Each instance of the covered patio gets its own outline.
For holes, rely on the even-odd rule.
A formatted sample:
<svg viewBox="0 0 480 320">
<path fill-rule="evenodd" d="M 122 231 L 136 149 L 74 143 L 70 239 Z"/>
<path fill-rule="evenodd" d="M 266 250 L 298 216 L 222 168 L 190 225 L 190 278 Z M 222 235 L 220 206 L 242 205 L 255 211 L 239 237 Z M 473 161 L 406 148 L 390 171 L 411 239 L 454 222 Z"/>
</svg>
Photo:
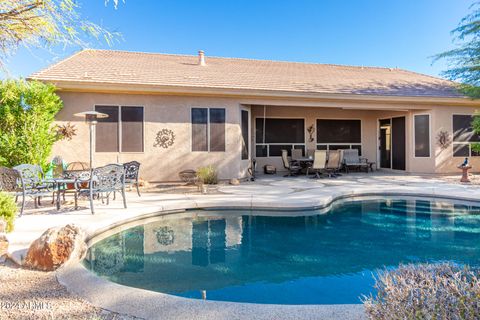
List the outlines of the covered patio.
<svg viewBox="0 0 480 320">
<path fill-rule="evenodd" d="M 257 105 L 250 105 L 249 109 L 251 113 L 251 134 L 250 139 L 252 156 L 257 162 L 257 170 L 262 171 L 265 165 L 273 165 L 280 171 L 285 171 L 281 156 L 281 149 L 287 150 L 290 157 L 292 149 L 300 149 L 304 157 L 313 156 L 314 150 L 334 150 L 357 149 L 360 156 L 375 164 L 374 169 L 396 170 L 402 172 L 427 172 L 434 170 L 431 158 L 431 141 L 428 110 L 416 108 L 382 108 L 374 105 L 343 107 L 305 106 Z M 421 122 L 422 126 L 417 125 L 415 142 L 413 121 Z"/>
</svg>

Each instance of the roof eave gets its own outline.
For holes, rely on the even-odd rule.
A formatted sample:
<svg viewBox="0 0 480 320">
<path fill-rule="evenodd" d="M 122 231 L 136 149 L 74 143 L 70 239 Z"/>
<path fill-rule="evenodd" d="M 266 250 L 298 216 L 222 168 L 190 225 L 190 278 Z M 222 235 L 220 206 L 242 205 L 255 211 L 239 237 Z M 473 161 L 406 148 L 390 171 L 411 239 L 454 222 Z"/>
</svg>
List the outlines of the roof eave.
<svg viewBox="0 0 480 320">
<path fill-rule="evenodd" d="M 180 95 L 201 96 L 213 96 L 230 97 L 253 98 L 286 99 L 311 100 L 336 100 L 368 102 L 409 103 L 419 104 L 458 105 L 480 106 L 480 102 L 467 97 L 449 97 L 427 96 L 405 96 L 383 95 L 336 93 L 326 93 L 299 91 L 267 90 L 261 89 L 251 89 L 203 87 L 168 85 L 152 85 L 129 83 L 114 83 L 87 81 L 69 81 L 31 77 L 26 80 L 36 80 L 51 83 L 57 87 L 59 91 L 67 91 L 101 93 L 111 93 L 144 94 Z"/>
</svg>

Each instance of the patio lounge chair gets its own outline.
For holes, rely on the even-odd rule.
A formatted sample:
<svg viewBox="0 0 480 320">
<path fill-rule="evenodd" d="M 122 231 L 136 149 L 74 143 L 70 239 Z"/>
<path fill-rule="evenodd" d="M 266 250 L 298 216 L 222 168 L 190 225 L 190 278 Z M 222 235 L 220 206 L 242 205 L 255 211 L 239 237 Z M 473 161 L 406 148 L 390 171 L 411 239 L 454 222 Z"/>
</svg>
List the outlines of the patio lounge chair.
<svg viewBox="0 0 480 320">
<path fill-rule="evenodd" d="M 330 150 L 328 153 L 328 159 L 327 164 L 325 170 L 327 173 L 329 177 L 336 177 L 339 175 L 337 174 L 341 167 L 342 162 L 341 161 L 341 157 L 342 153 L 341 150 Z"/>
<path fill-rule="evenodd" d="M 109 203 L 109 198 L 110 194 L 119 191 L 122 195 L 124 208 L 127 208 L 125 193 L 125 174 L 123 165 L 115 164 L 110 164 L 105 166 L 96 168 L 92 170 L 92 174 L 88 180 L 78 179 L 75 183 L 78 194 L 78 196 L 86 196 L 89 198 L 92 215 L 95 213 L 93 202 L 95 196 L 102 198 L 102 202 L 105 197 L 108 205 Z M 82 185 L 86 182 L 88 182 L 88 187 L 83 189 Z"/>
<path fill-rule="evenodd" d="M 326 168 L 327 158 L 327 154 L 326 150 L 315 150 L 314 155 L 314 160 L 312 166 L 307 168 L 307 177 L 308 175 L 310 170 L 314 171 L 315 173 L 315 178 L 320 178 L 322 173 L 324 172 Z"/>
<path fill-rule="evenodd" d="M 303 150 L 301 149 L 291 149 L 291 157 L 292 161 L 295 161 L 302 158 L 303 156 Z"/>
<path fill-rule="evenodd" d="M 284 167 L 284 168 L 288 170 L 288 174 L 284 176 L 286 177 L 289 176 L 296 176 L 301 170 L 302 169 L 298 162 L 294 161 L 290 161 L 288 158 L 288 154 L 287 150 L 281 150 L 282 155 L 282 159 Z"/>
<path fill-rule="evenodd" d="M 140 163 L 136 161 L 132 161 L 123 164 L 124 169 L 125 173 L 125 186 L 130 186 L 128 187 L 135 185 L 136 187 L 137 193 L 140 198 L 141 194 L 140 196 L 139 185 L 139 175 Z M 114 200 L 115 198 L 115 192 L 114 194 Z"/>
<path fill-rule="evenodd" d="M 368 160 L 365 158 L 361 158 L 358 153 L 358 149 L 347 149 L 342 153 L 344 153 L 343 164 L 345 168 L 345 172 L 347 172 L 348 173 L 350 168 L 355 168 L 360 170 L 364 169 L 368 174 L 369 167 Z"/>
<path fill-rule="evenodd" d="M 23 184 L 22 177 L 19 171 L 10 168 L 4 167 L 0 167 L 0 190 L 16 197 L 22 196 L 22 200 L 20 212 L 19 216 L 23 215 L 25 205 L 26 191 Z"/>
</svg>

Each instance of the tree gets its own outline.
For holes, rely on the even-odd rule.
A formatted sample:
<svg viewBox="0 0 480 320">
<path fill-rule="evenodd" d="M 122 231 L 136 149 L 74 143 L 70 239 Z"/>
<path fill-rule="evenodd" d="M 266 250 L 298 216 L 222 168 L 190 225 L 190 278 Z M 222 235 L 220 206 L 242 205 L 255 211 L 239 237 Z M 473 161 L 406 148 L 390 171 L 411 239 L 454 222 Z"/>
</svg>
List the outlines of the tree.
<svg viewBox="0 0 480 320">
<path fill-rule="evenodd" d="M 15 80 L 4 80 L 0 84 L 0 165 L 11 167 L 23 163 L 39 164 L 46 172 L 49 167 L 49 158 L 53 145 L 59 138 L 54 122 L 55 116 L 62 108 L 63 104 L 59 96 L 55 94 L 55 89 L 53 85 L 35 81 Z"/>
<path fill-rule="evenodd" d="M 460 82 L 459 89 L 462 93 L 473 98 L 480 98 L 480 1 L 476 1 L 469 7 L 473 11 L 462 19 L 459 25 L 452 32 L 454 39 L 457 43 L 457 48 L 444 52 L 435 56 L 435 61 L 441 59 L 446 59 L 450 67 L 449 70 L 442 72 L 442 75 L 452 80 Z"/>
<path fill-rule="evenodd" d="M 0 64 L 4 64 L 6 58 L 17 50 L 19 46 L 32 47 L 44 47 L 58 44 L 69 45 L 76 45 L 85 46 L 85 36 L 94 38 L 98 40 L 103 40 L 109 44 L 120 34 L 110 32 L 98 25 L 87 20 L 82 19 L 78 12 L 79 6 L 78 1 L 72 0 L 0 0 Z M 118 0 L 113 0 L 114 6 L 118 6 Z"/>
<path fill-rule="evenodd" d="M 452 80 L 459 81 L 459 90 L 464 94 L 474 99 L 480 98 L 480 1 L 475 1 L 469 8 L 473 11 L 461 20 L 459 26 L 452 31 L 454 38 L 458 43 L 457 48 L 442 53 L 435 56 L 435 60 L 446 59 L 451 69 L 442 72 L 443 75 Z M 480 115 L 477 111 L 473 118 L 472 125 L 474 132 L 480 135 Z M 471 143 L 472 150 L 480 153 L 480 143 Z"/>
</svg>

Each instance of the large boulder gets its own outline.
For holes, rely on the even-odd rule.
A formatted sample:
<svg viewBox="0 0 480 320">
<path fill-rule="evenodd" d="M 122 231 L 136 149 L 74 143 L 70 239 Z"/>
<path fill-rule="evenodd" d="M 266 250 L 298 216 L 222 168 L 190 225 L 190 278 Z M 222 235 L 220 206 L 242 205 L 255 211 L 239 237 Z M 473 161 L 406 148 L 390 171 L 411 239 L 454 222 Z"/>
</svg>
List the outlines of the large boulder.
<svg viewBox="0 0 480 320">
<path fill-rule="evenodd" d="M 46 271 L 51 271 L 55 270 L 66 262 L 71 258 L 82 258 L 88 248 L 85 242 L 85 235 L 81 229 L 74 225 L 67 225 L 63 227 L 55 227 L 47 230 L 37 239 L 31 244 L 25 260 L 24 265 L 31 268 Z"/>
</svg>

